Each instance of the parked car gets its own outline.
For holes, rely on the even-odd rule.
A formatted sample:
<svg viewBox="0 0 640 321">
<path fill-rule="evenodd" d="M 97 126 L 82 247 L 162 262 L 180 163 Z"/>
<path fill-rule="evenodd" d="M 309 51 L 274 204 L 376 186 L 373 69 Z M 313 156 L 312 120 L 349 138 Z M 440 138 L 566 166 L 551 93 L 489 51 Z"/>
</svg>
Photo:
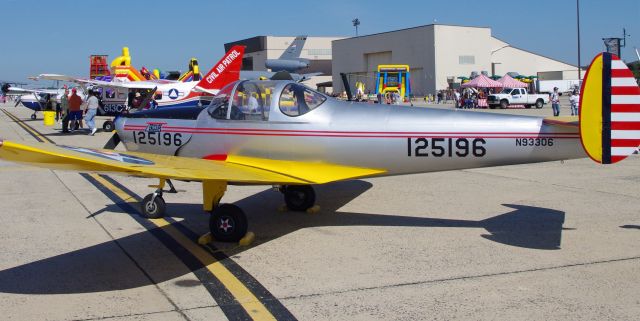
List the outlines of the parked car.
<svg viewBox="0 0 640 321">
<path fill-rule="evenodd" d="M 494 109 L 498 107 L 504 109 L 511 105 L 524 105 L 526 109 L 534 106 L 537 108 L 542 108 L 545 104 L 549 103 L 549 95 L 545 94 L 530 94 L 523 88 L 505 88 L 500 93 L 489 95 L 487 101 L 489 108 Z"/>
</svg>

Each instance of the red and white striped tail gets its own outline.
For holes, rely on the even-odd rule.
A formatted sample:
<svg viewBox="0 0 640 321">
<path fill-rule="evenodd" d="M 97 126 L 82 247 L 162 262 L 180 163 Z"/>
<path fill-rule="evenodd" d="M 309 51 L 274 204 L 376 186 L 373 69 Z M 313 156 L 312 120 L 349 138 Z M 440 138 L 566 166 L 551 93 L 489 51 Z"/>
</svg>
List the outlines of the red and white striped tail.
<svg viewBox="0 0 640 321">
<path fill-rule="evenodd" d="M 617 162 L 638 151 L 640 144 L 640 88 L 631 71 L 623 61 L 615 55 L 611 55 L 611 158 L 611 163 Z"/>
<path fill-rule="evenodd" d="M 597 162 L 604 164 L 616 163 L 637 152 L 640 145 L 640 88 L 632 73 L 620 58 L 609 53 L 601 53 L 595 57 L 586 73 L 582 86 L 580 104 L 580 135 L 582 144 L 590 158 Z"/>
</svg>

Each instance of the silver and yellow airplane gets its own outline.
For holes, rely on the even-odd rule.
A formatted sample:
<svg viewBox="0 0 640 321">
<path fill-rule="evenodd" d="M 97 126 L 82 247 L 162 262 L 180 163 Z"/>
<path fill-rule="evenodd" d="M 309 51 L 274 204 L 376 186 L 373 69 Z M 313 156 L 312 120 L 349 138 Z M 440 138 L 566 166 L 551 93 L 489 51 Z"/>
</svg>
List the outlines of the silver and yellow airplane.
<svg viewBox="0 0 640 321">
<path fill-rule="evenodd" d="M 144 198 L 141 205 L 143 216 L 154 218 L 165 214 L 163 191 L 168 180 L 202 182 L 204 211 L 210 212 L 210 231 L 218 241 L 239 241 L 247 231 L 247 219 L 242 210 L 233 204 L 220 204 L 228 185 L 275 185 L 283 193 L 286 204 L 292 210 L 306 210 L 314 205 L 315 196 L 312 185 L 350 179 L 582 158 L 588 156 L 602 164 L 615 163 L 636 152 L 640 143 L 640 89 L 627 66 L 615 56 L 603 52 L 595 58 L 585 77 L 580 106 L 580 118 L 547 118 L 344 102 L 338 101 L 292 81 L 236 81 L 221 89 L 208 107 L 166 108 L 133 113 L 117 118 L 114 139 L 123 141 L 128 152 L 4 141 L 0 143 L 0 158 L 50 168 L 94 172 L 105 172 L 160 179 L 157 190 Z"/>
</svg>

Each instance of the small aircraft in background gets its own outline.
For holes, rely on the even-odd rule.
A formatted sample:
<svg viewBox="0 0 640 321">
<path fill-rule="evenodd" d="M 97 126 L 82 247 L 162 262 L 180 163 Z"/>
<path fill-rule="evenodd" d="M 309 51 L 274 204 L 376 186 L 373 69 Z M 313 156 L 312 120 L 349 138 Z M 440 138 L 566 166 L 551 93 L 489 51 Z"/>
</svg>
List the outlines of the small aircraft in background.
<svg viewBox="0 0 640 321">
<path fill-rule="evenodd" d="M 203 183 L 203 209 L 211 213 L 209 223 L 211 234 L 218 241 L 238 241 L 245 235 L 248 225 L 246 215 L 237 205 L 220 204 L 228 185 L 273 185 L 280 190 L 289 209 L 299 211 L 310 209 L 316 203 L 313 185 L 351 179 L 541 162 L 589 157 L 601 164 L 616 163 L 637 152 L 640 142 L 640 89 L 628 67 L 616 56 L 604 52 L 595 58 L 585 76 L 581 90 L 580 117 L 537 117 L 339 101 L 292 81 L 236 81 L 222 88 L 207 107 L 163 108 L 124 114 L 116 120 L 116 131 L 106 148 L 102 150 L 44 144 L 0 141 L 0 158 L 49 168 L 111 173 L 160 179 L 157 189 L 141 201 L 142 215 L 151 219 L 165 215 L 164 186 L 174 180 Z M 111 151 L 120 140 L 129 152 Z"/>
<path fill-rule="evenodd" d="M 267 59 L 265 62 L 265 67 L 271 70 L 269 71 L 255 71 L 245 70 L 241 71 L 240 78 L 247 80 L 267 79 L 290 80 L 300 82 L 322 74 L 321 72 L 302 74 L 296 73 L 296 72 L 309 66 L 311 62 L 307 59 L 299 58 L 307 38 L 304 34 L 303 36 L 297 36 L 294 40 L 278 59 Z"/>
<path fill-rule="evenodd" d="M 56 102 L 59 102 L 61 97 L 64 93 L 65 89 L 63 88 L 54 89 L 48 88 L 34 89 L 30 89 L 12 86 L 9 84 L 4 84 L 1 89 L 4 95 L 13 95 L 18 96 L 15 106 L 21 104 L 25 107 L 33 111 L 30 119 L 35 120 L 37 117 L 37 112 L 45 109 L 47 96 L 53 96 Z M 82 89 L 77 92 L 79 96 L 84 99 L 85 95 Z"/>
<path fill-rule="evenodd" d="M 307 59 L 299 58 L 307 38 L 306 34 L 305 36 L 297 36 L 290 45 L 278 59 L 267 59 L 265 62 L 265 67 L 269 69 L 273 72 L 286 71 L 292 73 L 294 73 L 301 69 L 307 68 L 311 62 Z"/>
<path fill-rule="evenodd" d="M 39 79 L 72 82 L 102 93 L 103 110 L 108 113 L 118 114 L 127 109 L 127 102 L 133 98 L 131 94 L 137 92 L 143 96 L 142 106 L 146 106 L 151 100 L 155 100 L 157 107 L 184 107 L 201 106 L 209 102 L 209 98 L 216 94 L 224 85 L 239 79 L 244 47 L 240 46 L 233 46 L 226 54 L 201 80 L 185 82 L 162 80 L 130 81 L 105 81 L 79 78 L 56 74 L 42 74 L 37 77 Z"/>
<path fill-rule="evenodd" d="M 209 103 L 210 99 L 225 85 L 239 79 L 244 46 L 234 46 L 201 80 L 187 82 L 164 80 L 152 80 L 130 81 L 128 76 L 115 77 L 110 81 L 80 78 L 56 74 L 40 74 L 37 79 L 61 81 L 75 83 L 87 90 L 91 90 L 98 93 L 102 104 L 98 116 L 118 116 L 129 110 L 139 93 L 139 109 L 148 108 L 154 100 L 156 108 L 173 107 L 186 107 L 201 106 Z M 111 132 L 114 128 L 113 120 L 106 120 L 103 125 L 103 130 Z M 130 65 L 124 69 L 134 69 Z"/>
</svg>

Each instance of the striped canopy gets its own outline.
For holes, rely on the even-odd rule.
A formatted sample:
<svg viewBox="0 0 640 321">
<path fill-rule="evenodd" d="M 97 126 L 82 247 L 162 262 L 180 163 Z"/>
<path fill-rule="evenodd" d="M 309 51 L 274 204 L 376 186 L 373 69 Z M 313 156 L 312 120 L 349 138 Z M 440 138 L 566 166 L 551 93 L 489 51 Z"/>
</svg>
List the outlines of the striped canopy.
<svg viewBox="0 0 640 321">
<path fill-rule="evenodd" d="M 461 85 L 462 88 L 502 88 L 503 84 L 499 82 L 493 80 L 486 76 L 482 74 L 470 81 Z"/>
<path fill-rule="evenodd" d="M 501 78 L 496 81 L 500 83 L 501 83 L 503 88 L 523 88 L 529 86 L 525 83 L 520 81 L 513 78 L 507 74 L 506 74 Z"/>
</svg>

